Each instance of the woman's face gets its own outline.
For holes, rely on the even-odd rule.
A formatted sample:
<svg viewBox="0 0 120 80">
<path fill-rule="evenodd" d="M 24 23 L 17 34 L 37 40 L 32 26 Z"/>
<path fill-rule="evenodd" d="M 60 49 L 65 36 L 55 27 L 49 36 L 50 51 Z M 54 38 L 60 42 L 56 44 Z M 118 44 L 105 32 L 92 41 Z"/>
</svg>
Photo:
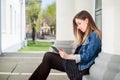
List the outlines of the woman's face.
<svg viewBox="0 0 120 80">
<path fill-rule="evenodd" d="M 87 18 L 84 20 L 76 18 L 75 21 L 77 25 L 77 29 L 79 29 L 83 32 L 85 32 L 87 28 L 88 23 L 88 19 Z"/>
</svg>

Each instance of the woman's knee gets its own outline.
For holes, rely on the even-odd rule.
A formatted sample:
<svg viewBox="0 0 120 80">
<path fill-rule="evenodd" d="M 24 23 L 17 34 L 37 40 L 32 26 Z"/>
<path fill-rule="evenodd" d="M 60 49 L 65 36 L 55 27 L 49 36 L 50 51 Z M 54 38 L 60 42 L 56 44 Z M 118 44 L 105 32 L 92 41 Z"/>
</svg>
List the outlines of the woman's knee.
<svg viewBox="0 0 120 80">
<path fill-rule="evenodd" d="M 47 52 L 44 54 L 43 61 L 45 62 L 49 62 L 51 60 L 53 53 L 51 52 Z"/>
<path fill-rule="evenodd" d="M 44 55 L 45 58 L 49 58 L 54 54 L 51 52 L 46 52 Z"/>
</svg>

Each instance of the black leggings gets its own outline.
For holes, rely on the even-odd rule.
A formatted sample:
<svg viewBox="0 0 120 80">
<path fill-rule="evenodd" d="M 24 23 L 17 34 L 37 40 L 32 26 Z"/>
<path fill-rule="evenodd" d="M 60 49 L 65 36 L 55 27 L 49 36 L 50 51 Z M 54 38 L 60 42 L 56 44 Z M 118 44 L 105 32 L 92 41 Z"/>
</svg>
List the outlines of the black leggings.
<svg viewBox="0 0 120 80">
<path fill-rule="evenodd" d="M 89 73 L 89 69 L 83 70 L 84 71 L 79 71 L 77 66 L 74 60 L 66 60 L 61 58 L 60 55 L 52 52 L 49 52 L 45 53 L 45 54 L 43 58 L 42 62 L 38 67 L 33 73 L 29 79 L 30 80 L 46 80 L 49 74 L 51 69 L 55 69 L 61 71 L 66 72 L 68 76 L 70 79 L 71 80 L 82 80 L 82 77 L 83 73 L 88 74 Z"/>
</svg>

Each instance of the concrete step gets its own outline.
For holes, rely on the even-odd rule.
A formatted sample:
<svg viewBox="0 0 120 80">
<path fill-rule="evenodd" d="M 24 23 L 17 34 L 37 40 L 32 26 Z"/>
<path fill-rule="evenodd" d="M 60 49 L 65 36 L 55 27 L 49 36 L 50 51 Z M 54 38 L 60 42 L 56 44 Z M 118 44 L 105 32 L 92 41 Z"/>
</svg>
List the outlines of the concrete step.
<svg viewBox="0 0 120 80">
<path fill-rule="evenodd" d="M 1 56 L 0 57 L 0 80 L 28 80 L 28 79 L 31 75 L 41 62 L 43 57 L 44 53 L 5 53 Z M 50 74 L 47 79 L 48 80 L 69 80 L 66 74 L 66 73 L 55 70 L 51 70 Z"/>
<path fill-rule="evenodd" d="M 93 80 L 90 75 L 84 75 L 83 78 L 83 80 Z"/>
</svg>

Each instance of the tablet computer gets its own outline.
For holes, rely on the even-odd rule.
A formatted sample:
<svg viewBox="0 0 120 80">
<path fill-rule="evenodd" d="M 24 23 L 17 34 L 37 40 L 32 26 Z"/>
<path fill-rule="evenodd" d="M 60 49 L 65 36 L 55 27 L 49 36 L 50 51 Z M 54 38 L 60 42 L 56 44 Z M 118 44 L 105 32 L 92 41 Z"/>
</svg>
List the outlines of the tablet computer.
<svg viewBox="0 0 120 80">
<path fill-rule="evenodd" d="M 55 46 L 51 46 L 51 47 L 55 52 L 59 53 L 59 51 Z"/>
</svg>

